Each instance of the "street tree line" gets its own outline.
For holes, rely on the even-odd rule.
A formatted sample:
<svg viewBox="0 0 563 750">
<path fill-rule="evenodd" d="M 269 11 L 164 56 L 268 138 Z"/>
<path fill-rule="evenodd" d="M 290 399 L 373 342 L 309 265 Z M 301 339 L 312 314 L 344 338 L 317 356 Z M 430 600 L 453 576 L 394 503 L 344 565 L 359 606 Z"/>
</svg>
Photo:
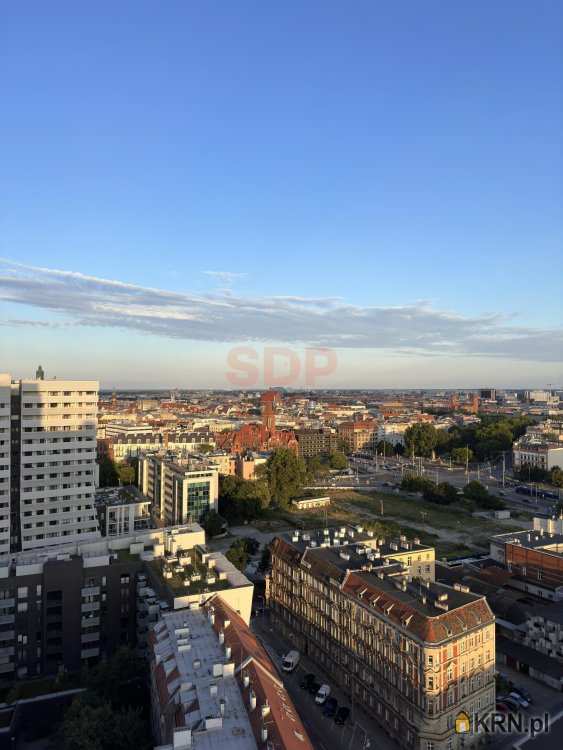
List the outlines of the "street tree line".
<svg viewBox="0 0 563 750">
<path fill-rule="evenodd" d="M 409 492 L 421 492 L 425 501 L 441 505 L 450 505 L 459 500 L 460 494 L 457 488 L 448 482 L 436 483 L 427 478 L 416 476 L 407 476 L 402 481 L 400 486 L 402 490 Z M 463 497 L 474 502 L 475 506 L 482 510 L 500 510 L 506 507 L 503 501 L 489 493 L 486 487 L 477 481 L 470 481 L 462 490 Z"/>
<path fill-rule="evenodd" d="M 404 438 L 406 456 L 412 455 L 429 458 L 434 455 L 443 456 L 451 456 L 453 462 L 464 464 L 468 461 L 476 460 L 481 461 L 496 460 L 505 452 L 511 451 L 513 443 L 525 433 L 527 427 L 534 423 L 529 417 L 510 417 L 482 416 L 480 424 L 461 427 L 454 426 L 446 430 L 437 429 L 430 423 L 417 423 L 406 430 Z"/>
</svg>

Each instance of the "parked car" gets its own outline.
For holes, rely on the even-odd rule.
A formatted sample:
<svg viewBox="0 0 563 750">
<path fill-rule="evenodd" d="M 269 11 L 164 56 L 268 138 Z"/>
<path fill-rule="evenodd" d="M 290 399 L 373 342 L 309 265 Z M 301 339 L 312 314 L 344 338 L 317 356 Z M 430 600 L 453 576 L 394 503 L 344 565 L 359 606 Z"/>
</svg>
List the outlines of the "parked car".
<svg viewBox="0 0 563 750">
<path fill-rule="evenodd" d="M 324 705 L 323 710 L 323 715 L 329 718 L 333 718 L 336 713 L 338 708 L 338 704 L 337 700 L 333 697 L 328 697 Z"/>
<path fill-rule="evenodd" d="M 533 697 L 529 691 L 526 688 L 518 686 L 515 686 L 515 691 L 521 696 L 527 700 L 529 704 L 533 704 Z"/>
<path fill-rule="evenodd" d="M 308 691 L 311 695 L 316 695 L 319 690 L 321 686 L 321 684 L 315 680 L 309 684 Z"/>
<path fill-rule="evenodd" d="M 510 711 L 516 711 L 514 712 L 520 711 L 521 707 L 520 703 L 512 697 L 508 696 L 502 698 L 502 702 L 508 707 Z"/>
<path fill-rule="evenodd" d="M 312 682 L 316 682 L 316 676 L 312 673 L 307 673 L 303 678 L 300 683 L 300 687 L 307 690 Z"/>
<path fill-rule="evenodd" d="M 529 703 L 522 695 L 515 691 L 514 691 L 510 693 L 508 697 L 513 699 L 518 703 L 520 707 L 525 709 L 529 707 Z"/>
<path fill-rule="evenodd" d="M 344 725 L 346 722 L 350 714 L 350 709 L 346 707 L 340 707 L 337 711 L 334 720 L 337 725 Z"/>
<path fill-rule="evenodd" d="M 331 691 L 331 687 L 327 684 L 323 684 L 317 692 L 315 699 L 315 702 L 320 705 L 323 705 L 329 696 Z"/>
<path fill-rule="evenodd" d="M 282 669 L 287 672 L 290 672 L 294 670 L 299 662 L 300 658 L 299 652 L 295 650 L 292 650 L 282 658 Z"/>
</svg>

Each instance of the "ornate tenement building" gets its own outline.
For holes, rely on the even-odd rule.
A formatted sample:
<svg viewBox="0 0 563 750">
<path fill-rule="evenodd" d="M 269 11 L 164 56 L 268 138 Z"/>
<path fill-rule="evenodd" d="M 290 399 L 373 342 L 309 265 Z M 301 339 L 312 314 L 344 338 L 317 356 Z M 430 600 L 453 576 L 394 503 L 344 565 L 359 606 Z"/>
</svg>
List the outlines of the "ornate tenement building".
<svg viewBox="0 0 563 750">
<path fill-rule="evenodd" d="M 478 743 L 479 736 L 455 734 L 455 720 L 460 711 L 483 714 L 495 709 L 495 619 L 484 597 L 473 594 L 464 586 L 451 587 L 434 582 L 433 549 L 402 539 L 388 543 L 365 534 L 345 530 L 275 539 L 272 545 L 272 571 L 266 588 L 275 626 L 347 693 L 353 706 L 360 704 L 401 747 L 425 750 L 454 750 Z"/>
</svg>

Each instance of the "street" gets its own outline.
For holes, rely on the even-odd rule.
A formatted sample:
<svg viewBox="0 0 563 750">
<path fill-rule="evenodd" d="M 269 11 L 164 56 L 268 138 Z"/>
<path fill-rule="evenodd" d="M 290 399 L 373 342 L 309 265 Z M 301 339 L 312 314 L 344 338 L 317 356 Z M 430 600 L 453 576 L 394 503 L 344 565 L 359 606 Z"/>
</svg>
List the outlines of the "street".
<svg viewBox="0 0 563 750">
<path fill-rule="evenodd" d="M 397 746 L 374 721 L 348 699 L 323 672 L 318 665 L 301 655 L 300 663 L 292 673 L 279 673 L 297 709 L 314 746 L 318 750 L 388 750 L 396 750 Z M 332 719 L 323 716 L 322 707 L 315 704 L 314 696 L 298 686 L 306 673 L 314 673 L 320 683 L 326 682 L 331 688 L 331 695 L 337 699 L 339 706 L 348 706 L 352 711 L 347 723 L 343 726 L 336 725 Z M 252 619 L 251 626 L 253 632 L 257 635 L 276 665 L 280 664 L 282 656 L 295 646 L 285 640 L 271 627 L 268 614 L 264 613 Z"/>
<path fill-rule="evenodd" d="M 352 456 L 350 460 L 352 475 L 332 477 L 325 483 L 316 486 L 316 489 L 345 489 L 360 488 L 365 490 L 392 491 L 390 485 L 398 484 L 405 475 L 414 472 L 435 482 L 448 482 L 460 490 L 470 481 L 479 481 L 493 494 L 504 500 L 511 509 L 551 516 L 554 507 L 558 501 L 538 498 L 533 495 L 523 495 L 515 492 L 515 481 L 505 477 L 505 484 L 503 488 L 502 473 L 498 466 L 486 464 L 479 468 L 470 468 L 467 474 L 464 467 L 455 466 L 451 467 L 445 463 L 423 459 L 413 460 L 401 457 L 385 458 L 360 458 Z"/>
</svg>

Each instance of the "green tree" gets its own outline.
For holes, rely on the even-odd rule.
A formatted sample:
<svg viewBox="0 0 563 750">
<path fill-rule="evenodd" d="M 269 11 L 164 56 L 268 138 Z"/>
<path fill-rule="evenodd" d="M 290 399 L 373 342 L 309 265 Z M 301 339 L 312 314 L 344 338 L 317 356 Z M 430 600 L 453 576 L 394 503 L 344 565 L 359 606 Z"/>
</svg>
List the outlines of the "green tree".
<svg viewBox="0 0 563 750">
<path fill-rule="evenodd" d="M 135 483 L 136 475 L 136 467 L 127 461 L 124 462 L 118 463 L 116 467 L 119 479 L 120 485 L 130 485 Z"/>
<path fill-rule="evenodd" d="M 306 478 L 306 469 L 303 460 L 297 457 L 293 451 L 285 448 L 281 448 L 274 451 L 267 461 L 267 467 L 266 471 L 271 498 L 278 507 L 287 508 L 292 498 L 298 496 Z"/>
<path fill-rule="evenodd" d="M 108 487 L 114 487 L 118 485 L 119 481 L 119 476 L 115 465 L 109 456 L 105 455 L 98 460 L 99 468 L 99 485 L 101 488 Z"/>
<path fill-rule="evenodd" d="M 225 520 L 214 510 L 209 510 L 202 519 L 202 525 L 208 536 L 211 537 L 217 536 L 223 532 L 225 524 Z"/>
<path fill-rule="evenodd" d="M 410 492 L 425 492 L 430 490 L 434 487 L 434 483 L 430 480 L 424 477 L 410 476 L 405 476 L 401 482 L 400 488 L 405 491 Z"/>
<path fill-rule="evenodd" d="M 449 505 L 457 501 L 458 497 L 456 488 L 452 485 L 446 482 L 442 482 L 426 488 L 423 495 L 425 500 L 442 505 Z"/>
<path fill-rule="evenodd" d="M 199 445 L 199 451 L 202 453 L 208 453 L 213 452 L 214 448 L 211 444 L 207 443 L 203 443 Z"/>
<path fill-rule="evenodd" d="M 488 491 L 484 485 L 477 481 L 473 480 L 466 484 L 463 490 L 464 496 L 472 500 L 479 502 L 485 501 L 489 495 Z"/>
<path fill-rule="evenodd" d="M 527 482 L 548 482 L 550 479 L 550 473 L 540 467 L 525 464 L 515 473 L 516 477 L 522 481 Z"/>
<path fill-rule="evenodd" d="M 130 707 L 144 707 L 148 705 L 148 697 L 146 679 L 147 675 L 145 660 L 128 647 L 120 647 L 108 661 L 100 663 L 84 674 L 84 684 L 103 701 L 107 702 L 115 709 Z"/>
<path fill-rule="evenodd" d="M 388 441 L 384 440 L 380 440 L 376 446 L 376 450 L 378 454 L 392 457 L 395 453 L 395 446 Z"/>
<path fill-rule="evenodd" d="M 260 516 L 263 509 L 269 507 L 270 497 L 269 487 L 266 479 L 244 480 L 235 476 L 222 476 L 220 480 L 219 499 L 219 511 L 222 516 L 230 521 L 250 521 Z"/>
<path fill-rule="evenodd" d="M 113 710 L 109 703 L 90 698 L 80 698 L 74 700 L 65 714 L 61 730 L 63 750 L 148 750 L 153 747 L 150 738 L 150 730 L 139 709 L 128 708 L 117 711 Z"/>
<path fill-rule="evenodd" d="M 413 454 L 416 456 L 431 457 L 436 446 L 437 442 L 437 431 L 431 424 L 425 423 L 416 423 L 407 429 L 404 436 L 405 448 L 405 454 L 409 456 Z"/>
<path fill-rule="evenodd" d="M 550 474 L 550 480 L 549 478 L 550 483 L 556 487 L 563 487 L 563 471 L 560 467 L 556 466 L 551 469 Z"/>
<path fill-rule="evenodd" d="M 245 570 L 250 556 L 254 554 L 259 549 L 259 544 L 255 539 L 247 538 L 237 538 L 226 552 L 226 558 L 242 572 Z"/>
<path fill-rule="evenodd" d="M 445 429 L 436 429 L 436 442 L 435 451 L 438 455 L 442 455 L 446 453 L 450 452 L 451 447 L 452 443 L 452 436 L 449 430 Z"/>
<path fill-rule="evenodd" d="M 460 447 L 456 448 L 453 448 L 451 452 L 451 456 L 453 463 L 465 466 L 467 462 L 470 462 L 473 458 L 473 453 L 471 449 L 466 447 Z"/>
<path fill-rule="evenodd" d="M 338 450 L 348 456 L 352 453 L 352 451 L 348 443 L 344 440 L 340 438 L 338 440 Z"/>
<path fill-rule="evenodd" d="M 348 460 L 345 454 L 340 451 L 333 451 L 329 456 L 329 465 L 331 469 L 338 470 L 343 470 L 348 468 Z"/>
</svg>

